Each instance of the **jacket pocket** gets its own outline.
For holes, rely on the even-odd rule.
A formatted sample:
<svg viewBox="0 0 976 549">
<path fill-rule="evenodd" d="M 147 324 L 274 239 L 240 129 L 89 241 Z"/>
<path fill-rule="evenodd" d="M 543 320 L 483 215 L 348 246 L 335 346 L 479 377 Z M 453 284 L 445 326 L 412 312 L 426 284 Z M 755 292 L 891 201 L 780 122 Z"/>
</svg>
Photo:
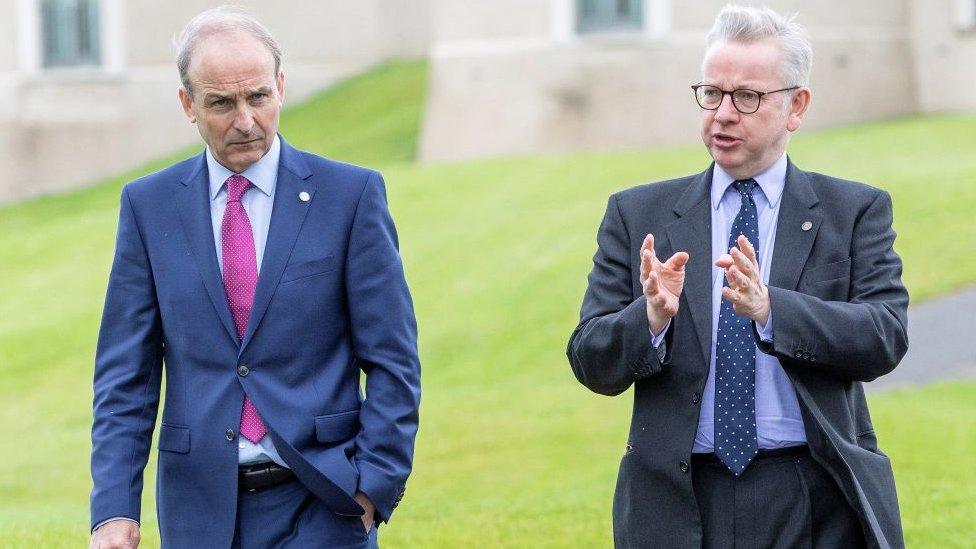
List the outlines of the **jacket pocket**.
<svg viewBox="0 0 976 549">
<path fill-rule="evenodd" d="M 839 279 L 850 279 L 851 259 L 848 258 L 843 260 L 819 265 L 808 268 L 804 270 L 803 279 L 803 285 L 809 285 Z"/>
<path fill-rule="evenodd" d="M 327 273 L 335 269 L 336 265 L 334 254 L 329 254 L 326 257 L 287 266 L 284 271 L 281 278 L 281 284 Z"/>
<path fill-rule="evenodd" d="M 190 429 L 186 427 L 163 423 L 161 424 L 158 445 L 160 451 L 165 451 L 184 454 L 188 453 L 190 449 Z"/>
<path fill-rule="evenodd" d="M 320 442 L 329 443 L 344 441 L 352 438 L 357 435 L 360 429 L 359 414 L 359 408 L 349 411 L 333 414 L 318 416 L 314 418 L 316 439 Z"/>
</svg>

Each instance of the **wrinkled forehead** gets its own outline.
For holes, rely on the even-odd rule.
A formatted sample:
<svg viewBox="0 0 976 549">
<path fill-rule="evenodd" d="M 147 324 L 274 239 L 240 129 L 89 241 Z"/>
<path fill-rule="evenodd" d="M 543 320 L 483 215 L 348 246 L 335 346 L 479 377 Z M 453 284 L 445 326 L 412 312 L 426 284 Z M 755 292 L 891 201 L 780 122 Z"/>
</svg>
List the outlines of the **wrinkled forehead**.
<svg viewBox="0 0 976 549">
<path fill-rule="evenodd" d="M 237 31 L 225 31 L 208 35 L 197 44 L 192 54 L 187 72 L 191 82 L 205 85 L 228 86 L 240 86 L 245 84 L 257 87 L 274 84 L 276 78 L 274 57 L 270 50 L 256 38 L 249 34 Z"/>
<path fill-rule="evenodd" d="M 702 82 L 717 85 L 724 87 L 740 87 L 774 85 L 781 81 L 781 49 L 778 40 L 771 38 L 765 40 L 749 42 L 723 41 L 716 42 L 706 51 L 702 65 Z"/>
</svg>

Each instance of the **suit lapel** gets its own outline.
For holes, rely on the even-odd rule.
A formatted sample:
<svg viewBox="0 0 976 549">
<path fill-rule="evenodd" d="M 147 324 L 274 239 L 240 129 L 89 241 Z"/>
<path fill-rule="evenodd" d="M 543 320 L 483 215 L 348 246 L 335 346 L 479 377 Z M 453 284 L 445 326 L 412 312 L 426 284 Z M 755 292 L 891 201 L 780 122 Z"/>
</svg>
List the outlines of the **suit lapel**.
<svg viewBox="0 0 976 549">
<path fill-rule="evenodd" d="M 684 251 L 690 255 L 689 262 L 686 266 L 686 279 L 681 298 L 684 302 L 683 306 L 690 312 L 697 334 L 705 364 L 710 360 L 712 312 L 711 299 L 711 218 L 709 194 L 712 177 L 712 167 L 696 177 L 674 207 L 674 212 L 680 217 L 666 228 L 673 252 Z"/>
<path fill-rule="evenodd" d="M 776 230 L 776 236 L 768 285 L 789 290 L 796 289 L 799 278 L 814 243 L 823 217 L 822 209 L 817 206 L 819 201 L 810 183 L 808 173 L 798 169 L 790 160 L 787 170 L 786 182 Z M 809 222 L 808 230 L 802 229 Z"/>
<path fill-rule="evenodd" d="M 251 313 L 241 347 L 242 352 L 251 340 L 267 309 L 278 284 L 282 273 L 289 259 L 315 193 L 315 188 L 306 181 L 311 176 L 311 172 L 299 152 L 292 148 L 282 139 L 278 173 L 269 231 Z M 298 199 L 301 192 L 308 192 L 309 200 L 305 201 Z"/>
<path fill-rule="evenodd" d="M 216 312 L 228 334 L 236 344 L 237 332 L 228 305 L 217 260 L 210 206 L 208 172 L 206 165 L 205 154 L 201 154 L 182 182 L 178 194 L 178 207 L 179 215 L 197 267 Z"/>
</svg>

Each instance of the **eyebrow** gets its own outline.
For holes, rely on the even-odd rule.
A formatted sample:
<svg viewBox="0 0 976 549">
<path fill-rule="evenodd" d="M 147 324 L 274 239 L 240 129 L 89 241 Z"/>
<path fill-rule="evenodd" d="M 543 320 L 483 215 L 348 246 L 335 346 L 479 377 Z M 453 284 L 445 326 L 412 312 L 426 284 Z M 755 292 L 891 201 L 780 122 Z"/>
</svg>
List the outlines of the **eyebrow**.
<svg viewBox="0 0 976 549">
<path fill-rule="evenodd" d="M 227 94 L 211 91 L 207 91 L 204 95 L 204 101 L 209 102 L 220 99 L 232 99 L 236 94 Z M 272 86 L 265 85 L 260 87 L 248 90 L 245 94 L 249 96 L 255 93 L 259 93 L 272 94 Z"/>
</svg>

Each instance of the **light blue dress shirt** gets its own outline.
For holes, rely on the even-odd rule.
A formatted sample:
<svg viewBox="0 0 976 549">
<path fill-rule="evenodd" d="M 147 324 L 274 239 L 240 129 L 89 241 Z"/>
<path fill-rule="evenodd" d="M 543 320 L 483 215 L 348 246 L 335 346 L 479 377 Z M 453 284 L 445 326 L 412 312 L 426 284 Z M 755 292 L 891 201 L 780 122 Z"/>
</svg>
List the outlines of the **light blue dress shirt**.
<svg viewBox="0 0 976 549">
<path fill-rule="evenodd" d="M 724 270 L 713 265 L 721 255 L 730 252 L 726 249 L 732 224 L 741 207 L 741 197 L 731 186 L 735 179 L 715 163 L 711 188 L 712 312 L 711 340 L 708 376 L 702 397 L 698 426 L 692 452 L 697 453 L 710 453 L 714 451 L 714 439 L 715 349 L 724 278 Z M 758 446 L 762 449 L 782 448 L 807 443 L 795 390 L 778 359 L 757 349 L 755 387 Z M 763 282 L 768 283 L 780 204 L 786 183 L 787 157 L 785 152 L 773 165 L 754 177 L 760 190 L 753 193 L 759 217 L 759 229 L 758 258 Z M 773 340 L 771 315 L 764 326 L 757 325 L 757 331 L 763 340 Z M 652 344 L 659 348 L 669 327 L 669 323 L 660 334 L 652 334 Z"/>
<path fill-rule="evenodd" d="M 241 202 L 251 223 L 254 241 L 258 274 L 260 272 L 270 224 L 278 171 L 280 154 L 280 138 L 276 135 L 269 150 L 263 157 L 240 174 L 249 180 L 254 186 L 244 194 Z M 222 273 L 222 254 L 221 227 L 227 200 L 226 180 L 235 174 L 215 160 L 208 146 L 206 153 L 206 161 L 208 166 L 210 207 L 217 259 Z M 239 464 L 247 464 L 272 460 L 279 465 L 286 466 L 278 454 L 270 437 L 265 435 L 256 445 L 238 433 Z"/>
</svg>

